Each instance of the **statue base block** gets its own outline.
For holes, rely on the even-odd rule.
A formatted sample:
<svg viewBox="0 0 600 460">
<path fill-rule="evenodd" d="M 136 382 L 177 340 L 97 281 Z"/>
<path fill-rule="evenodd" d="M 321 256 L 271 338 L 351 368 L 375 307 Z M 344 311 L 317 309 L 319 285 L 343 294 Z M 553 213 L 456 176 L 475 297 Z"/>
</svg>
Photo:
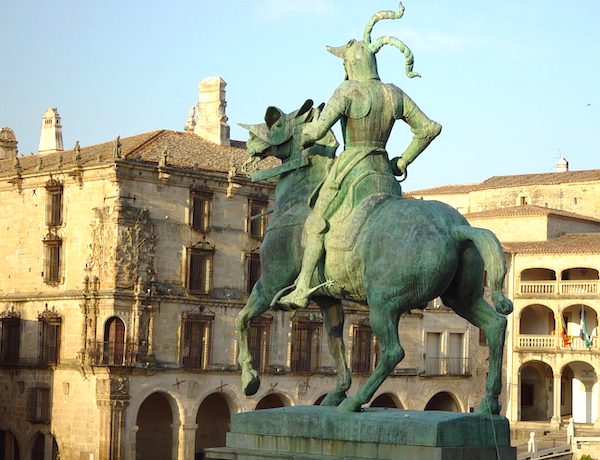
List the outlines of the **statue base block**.
<svg viewBox="0 0 600 460">
<path fill-rule="evenodd" d="M 426 411 L 408 411 L 396 409 L 369 408 L 359 413 L 338 412 L 335 408 L 320 406 L 301 406 L 262 410 L 232 415 L 231 431 L 227 435 L 227 447 L 206 449 L 205 458 L 215 460 L 244 460 L 293 459 L 297 460 L 338 459 L 356 460 L 361 459 L 462 460 L 516 460 L 516 449 L 510 446 L 510 435 L 509 422 L 505 417 L 479 414 Z"/>
</svg>

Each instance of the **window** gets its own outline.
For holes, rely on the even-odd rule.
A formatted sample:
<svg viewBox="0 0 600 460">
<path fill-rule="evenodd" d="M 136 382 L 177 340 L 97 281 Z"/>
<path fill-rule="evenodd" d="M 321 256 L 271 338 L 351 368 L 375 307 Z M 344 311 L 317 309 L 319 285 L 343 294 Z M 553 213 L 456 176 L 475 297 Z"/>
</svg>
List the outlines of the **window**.
<svg viewBox="0 0 600 460">
<path fill-rule="evenodd" d="M 61 282 L 61 265 L 62 241 L 58 236 L 48 234 L 43 241 L 44 247 L 44 270 L 43 272 L 44 282 L 48 284 L 57 284 Z"/>
<path fill-rule="evenodd" d="M 250 324 L 248 336 L 249 350 L 252 356 L 253 367 L 262 372 L 269 364 L 270 342 L 270 331 L 272 322 L 272 318 L 264 317 L 253 318 Z"/>
<path fill-rule="evenodd" d="M 294 321 L 292 329 L 291 366 L 291 370 L 297 372 L 313 372 L 317 370 L 319 366 L 320 344 L 320 338 L 321 324 L 307 319 Z"/>
<path fill-rule="evenodd" d="M 110 317 L 105 324 L 103 354 L 103 364 L 120 366 L 124 364 L 125 352 L 125 326 L 122 320 L 116 317 Z"/>
<path fill-rule="evenodd" d="M 463 347 L 464 345 L 464 333 L 448 333 L 448 346 L 447 373 L 450 375 L 466 375 L 468 370 L 467 361 L 464 357 Z"/>
<path fill-rule="evenodd" d="M 260 277 L 261 269 L 260 258 L 258 253 L 246 253 L 246 292 L 249 296 L 254 286 Z"/>
<path fill-rule="evenodd" d="M 40 365 L 51 365 L 59 363 L 60 343 L 61 320 L 60 317 L 54 316 L 44 316 L 40 315 L 38 318 L 39 330 L 39 339 L 38 360 Z"/>
<path fill-rule="evenodd" d="M 479 345 L 482 346 L 488 346 L 487 339 L 483 330 L 484 329 L 479 328 Z"/>
<path fill-rule="evenodd" d="M 208 191 L 204 191 L 192 190 L 191 197 L 190 224 L 193 230 L 203 233 L 207 233 L 210 228 L 210 213 L 211 209 L 212 193 Z"/>
<path fill-rule="evenodd" d="M 267 219 L 268 203 L 267 199 L 251 198 L 249 202 L 248 232 L 253 238 L 262 239 L 266 231 L 267 223 Z"/>
<path fill-rule="evenodd" d="M 63 185 L 58 181 L 51 178 L 46 184 L 46 224 L 51 227 L 58 226 L 62 224 L 63 213 L 62 212 L 63 190 Z"/>
<path fill-rule="evenodd" d="M 441 358 L 442 351 L 441 347 L 442 345 L 442 334 L 438 332 L 427 332 L 426 337 L 426 375 L 443 375 L 442 362 L 442 356 Z"/>
<path fill-rule="evenodd" d="M 27 407 L 27 420 L 33 423 L 50 423 L 50 388 L 31 388 L 28 390 Z"/>
<path fill-rule="evenodd" d="M 1 333 L 0 356 L 0 363 L 5 364 L 17 364 L 19 359 L 20 339 L 20 331 L 21 319 L 17 316 L 7 316 L 0 319 L 2 328 Z"/>
<path fill-rule="evenodd" d="M 189 248 L 188 275 L 188 288 L 190 293 L 202 295 L 210 295 L 212 288 L 212 268 L 214 252 L 214 249 L 194 248 Z"/>
<path fill-rule="evenodd" d="M 210 348 L 212 324 L 215 316 L 195 313 L 184 312 L 182 319 L 181 344 L 181 364 L 184 369 L 207 369 L 210 363 Z"/>
<path fill-rule="evenodd" d="M 365 324 L 354 324 L 352 334 L 353 336 L 351 365 L 352 371 L 359 373 L 366 373 L 371 371 L 371 359 L 372 333 L 371 328 Z"/>
</svg>

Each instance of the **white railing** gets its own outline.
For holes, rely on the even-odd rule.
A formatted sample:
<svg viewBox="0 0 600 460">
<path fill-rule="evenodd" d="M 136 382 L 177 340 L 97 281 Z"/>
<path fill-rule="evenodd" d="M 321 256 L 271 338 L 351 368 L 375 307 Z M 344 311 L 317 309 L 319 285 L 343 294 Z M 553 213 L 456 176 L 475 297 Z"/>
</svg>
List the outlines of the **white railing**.
<svg viewBox="0 0 600 460">
<path fill-rule="evenodd" d="M 569 343 L 569 344 L 561 346 L 563 347 L 561 348 L 576 350 L 596 349 L 597 342 L 595 337 L 590 337 L 590 343 L 591 341 L 590 347 L 587 347 L 584 340 L 580 337 L 571 337 Z"/>
<path fill-rule="evenodd" d="M 522 348 L 534 349 L 555 348 L 556 346 L 556 337 L 552 335 L 519 335 L 519 347 Z"/>
<path fill-rule="evenodd" d="M 530 281 L 526 282 L 520 282 L 520 294 L 536 294 L 551 295 L 556 292 L 556 282 L 554 281 L 547 282 L 547 281 Z"/>
<path fill-rule="evenodd" d="M 574 296 L 581 295 L 591 295 L 598 294 L 600 291 L 598 287 L 600 283 L 598 280 L 591 280 L 589 281 L 520 281 L 518 292 L 522 295 L 539 295 L 544 296 L 557 294 Z"/>
<path fill-rule="evenodd" d="M 598 294 L 598 281 L 581 281 L 577 282 L 560 282 L 560 290 L 561 294 L 577 295 L 578 294 Z"/>
</svg>

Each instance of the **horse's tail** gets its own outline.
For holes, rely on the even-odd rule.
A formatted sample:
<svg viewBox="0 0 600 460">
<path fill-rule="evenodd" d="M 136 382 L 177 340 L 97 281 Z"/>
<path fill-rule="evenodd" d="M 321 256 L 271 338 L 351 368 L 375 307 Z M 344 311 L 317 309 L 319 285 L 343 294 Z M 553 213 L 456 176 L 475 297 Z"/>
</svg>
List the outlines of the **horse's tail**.
<svg viewBox="0 0 600 460">
<path fill-rule="evenodd" d="M 452 236 L 457 242 L 472 241 L 483 259 L 491 292 L 492 299 L 495 305 L 496 311 L 505 315 L 511 313 L 513 309 L 512 301 L 504 296 L 502 289 L 503 284 L 506 273 L 506 267 L 504 255 L 501 245 L 494 233 L 486 229 L 478 228 L 465 225 L 459 225 L 452 228 Z"/>
</svg>

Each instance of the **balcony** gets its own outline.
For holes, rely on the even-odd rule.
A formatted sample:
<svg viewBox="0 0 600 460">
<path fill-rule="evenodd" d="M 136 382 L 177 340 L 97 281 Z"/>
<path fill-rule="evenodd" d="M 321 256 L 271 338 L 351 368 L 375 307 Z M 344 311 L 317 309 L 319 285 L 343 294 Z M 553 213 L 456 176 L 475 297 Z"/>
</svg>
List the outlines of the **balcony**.
<svg viewBox="0 0 600 460">
<path fill-rule="evenodd" d="M 470 358 L 437 357 L 429 357 L 426 358 L 424 375 L 429 376 L 467 376 L 471 375 L 470 368 Z"/>
<path fill-rule="evenodd" d="M 539 298 L 557 296 L 566 296 L 577 297 L 598 295 L 599 280 L 579 281 L 556 281 L 520 281 L 518 286 L 517 295 L 522 296 Z"/>
<path fill-rule="evenodd" d="M 564 345 L 562 338 L 552 335 L 540 335 L 522 334 L 517 336 L 518 348 L 522 351 L 562 351 L 562 352 L 570 350 L 575 351 L 593 350 L 598 349 L 598 342 L 597 337 L 591 337 L 591 346 L 587 347 L 583 339 L 579 337 L 570 337 L 568 344 Z"/>
</svg>

